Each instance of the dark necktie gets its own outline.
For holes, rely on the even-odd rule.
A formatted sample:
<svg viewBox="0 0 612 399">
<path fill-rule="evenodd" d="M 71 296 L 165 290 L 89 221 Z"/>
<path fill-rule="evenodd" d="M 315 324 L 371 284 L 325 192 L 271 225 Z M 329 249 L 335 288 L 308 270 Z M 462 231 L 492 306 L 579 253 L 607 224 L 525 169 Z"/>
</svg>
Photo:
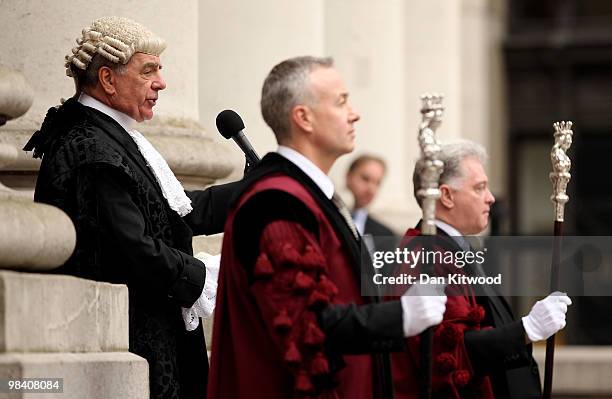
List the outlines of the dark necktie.
<svg viewBox="0 0 612 399">
<path fill-rule="evenodd" d="M 352 233 L 355 239 L 359 241 L 359 235 L 348 208 L 337 193 L 334 193 L 332 197 L 332 201 L 336 206 Z"/>
<path fill-rule="evenodd" d="M 489 297 L 499 296 L 494 287 L 488 284 L 483 284 L 478 286 L 477 295 L 483 295 Z M 468 268 L 467 272 L 473 276 L 478 277 L 487 277 L 482 264 L 477 263 L 473 263 Z M 465 239 L 470 243 L 469 251 L 474 252 L 482 249 L 482 243 L 474 237 L 470 237 Z"/>
</svg>

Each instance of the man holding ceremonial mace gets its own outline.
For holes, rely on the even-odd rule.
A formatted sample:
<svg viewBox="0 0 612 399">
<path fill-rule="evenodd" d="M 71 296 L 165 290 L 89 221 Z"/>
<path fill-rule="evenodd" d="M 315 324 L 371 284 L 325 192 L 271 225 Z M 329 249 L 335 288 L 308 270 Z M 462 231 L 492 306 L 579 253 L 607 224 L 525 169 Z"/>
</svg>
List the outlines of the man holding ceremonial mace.
<svg viewBox="0 0 612 399">
<path fill-rule="evenodd" d="M 531 343 L 544 340 L 564 327 L 567 307 L 572 302 L 565 294 L 554 293 L 535 304 L 528 315 L 516 321 L 507 302 L 490 285 L 468 286 L 447 285 L 448 300 L 443 322 L 434 329 L 433 349 L 432 398 L 459 399 L 469 398 L 490 399 L 541 399 L 541 393 L 538 369 L 531 353 Z M 439 180 L 440 195 L 435 204 L 436 247 L 443 251 L 463 252 L 470 251 L 471 247 L 465 236 L 479 234 L 487 228 L 490 207 L 495 200 L 488 187 L 488 180 L 484 167 L 487 156 L 483 148 L 474 142 L 461 141 L 440 146 L 439 160 L 443 162 L 444 168 Z M 419 397 L 414 383 L 421 370 L 418 358 L 419 341 L 409 337 L 407 352 L 392 355 L 396 399 L 415 399 Z M 422 181 L 426 164 L 419 162 L 415 168 L 413 179 L 416 194 L 425 185 Z M 405 244 L 411 246 L 426 225 L 422 222 L 406 233 Z M 480 264 L 471 264 L 460 270 L 468 276 L 485 276 Z M 446 266 L 457 272 L 457 268 L 452 264 Z"/>
</svg>

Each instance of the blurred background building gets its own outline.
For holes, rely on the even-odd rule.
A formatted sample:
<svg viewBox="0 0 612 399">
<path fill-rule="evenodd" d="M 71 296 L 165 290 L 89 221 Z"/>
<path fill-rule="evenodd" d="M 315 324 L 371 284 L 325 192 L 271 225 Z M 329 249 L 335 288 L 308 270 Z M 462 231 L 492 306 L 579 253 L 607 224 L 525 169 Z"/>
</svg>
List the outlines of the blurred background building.
<svg viewBox="0 0 612 399">
<path fill-rule="evenodd" d="M 24 75 L 33 90 L 30 111 L 0 127 L 0 183 L 9 188 L 11 195 L 31 196 L 39 163 L 19 150 L 41 122 L 47 109 L 73 94 L 73 82 L 65 76 L 64 59 L 82 28 L 101 15 L 119 15 L 137 20 L 165 38 L 169 45 L 162 58 L 168 88 L 160 95 L 155 119 L 143 129 L 187 186 L 200 187 L 215 181 L 240 178 L 244 159 L 236 146 L 218 136 L 214 120 L 220 110 L 234 108 L 245 121 L 247 134 L 260 155 L 277 147 L 260 114 L 258 101 L 264 77 L 275 64 L 288 57 L 307 54 L 333 56 L 351 93 L 351 100 L 363 118 L 357 124 L 357 148 L 354 154 L 340 158 L 330 175 L 342 190 L 347 166 L 357 153 L 366 152 L 383 156 L 388 166 L 386 179 L 372 211 L 399 234 L 416 223 L 421 213 L 413 197 L 411 174 L 419 152 L 416 138 L 422 92 L 444 92 L 445 117 L 438 134 L 441 141 L 465 137 L 482 143 L 490 152 L 489 174 L 492 191 L 498 197 L 490 230 L 496 234 L 552 235 L 553 215 L 548 177 L 554 120 L 574 120 L 574 144 L 569 152 L 573 163 L 565 226 L 566 234 L 607 236 L 612 228 L 612 185 L 606 184 L 606 162 L 612 151 L 612 2 L 606 0 L 323 0 L 296 1 L 280 0 L 125 1 L 111 0 L 101 4 L 81 0 L 0 0 L 0 64 Z M 612 301 L 607 297 L 578 299 L 568 318 L 568 329 L 562 338 L 568 344 L 603 345 L 612 343 Z M 560 381 L 566 395 L 610 395 L 612 383 L 596 376 L 612 367 L 610 349 L 568 346 L 556 359 L 569 359 L 570 370 L 597 370 Z M 214 251 L 220 240 L 196 240 L 196 246 Z M 533 298 L 514 298 L 520 314 L 533 302 Z M 16 219 L 0 223 L 19 224 L 20 214 L 2 213 Z M 11 86 L 0 76 L 0 90 Z"/>
</svg>

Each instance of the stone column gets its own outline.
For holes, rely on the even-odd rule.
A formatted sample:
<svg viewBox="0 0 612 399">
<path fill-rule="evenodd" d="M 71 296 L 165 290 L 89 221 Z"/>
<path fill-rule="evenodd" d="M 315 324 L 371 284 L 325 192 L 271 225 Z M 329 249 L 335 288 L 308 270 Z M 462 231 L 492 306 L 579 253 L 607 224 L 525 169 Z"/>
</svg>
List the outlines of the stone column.
<svg viewBox="0 0 612 399">
<path fill-rule="evenodd" d="M 200 113 L 202 124 L 220 142 L 229 150 L 233 159 L 243 166 L 245 160 L 241 152 L 232 141 L 227 142 L 216 132 L 215 118 L 220 111 L 229 108 L 238 112 L 244 120 L 247 134 L 257 152 L 261 155 L 276 149 L 275 137 L 261 117 L 259 104 L 262 85 L 267 74 L 274 65 L 287 58 L 300 55 L 324 55 L 324 0 L 299 1 L 271 0 L 246 1 L 240 0 L 202 0 L 200 4 L 200 40 L 199 44 L 200 62 Z"/>
<path fill-rule="evenodd" d="M 274 64 L 285 58 L 305 54 L 333 56 L 351 94 L 351 99 L 363 116 L 357 125 L 357 148 L 355 154 L 342 157 L 330 173 L 338 189 L 344 189 L 344 175 L 348 162 L 359 152 L 373 152 L 384 156 L 389 161 L 389 173 L 373 210 L 399 232 L 419 218 L 420 210 L 413 199 L 411 177 L 415 161 L 419 155 L 416 136 L 420 115 L 420 94 L 426 91 L 444 92 L 448 109 L 440 133 L 442 139 L 459 136 L 461 116 L 461 74 L 460 51 L 461 3 L 436 0 L 425 2 L 409 2 L 394 0 L 374 3 L 367 0 L 348 0 L 293 2 L 266 0 L 254 3 L 235 0 L 220 2 L 208 0 L 200 4 L 200 49 L 202 77 L 200 84 L 201 118 L 208 131 L 214 130 L 214 118 L 221 109 L 234 108 L 241 114 L 256 149 L 262 153 L 274 149 L 276 145 L 269 129 L 262 120 L 258 106 L 263 79 Z M 240 153 L 232 142 L 226 145 L 240 162 Z"/>
<path fill-rule="evenodd" d="M 407 7 L 406 2 L 399 0 L 384 1 L 376 4 L 366 0 L 342 0 L 325 3 L 325 52 L 335 58 L 337 66 L 345 78 L 351 101 L 362 117 L 356 125 L 357 136 L 355 153 L 340 158 L 332 170 L 332 176 L 338 189 L 345 189 L 345 174 L 349 163 L 359 154 L 366 152 L 382 156 L 387 163 L 388 171 L 379 196 L 373 205 L 373 212 L 398 232 L 404 232 L 409 219 L 418 219 L 412 200 L 411 177 L 413 163 L 419 154 L 416 136 L 420 105 L 418 92 L 405 89 L 412 76 L 412 56 L 404 51 L 411 38 L 407 38 L 405 30 Z M 343 194 L 349 204 L 352 199 L 347 189 Z M 437 88 L 432 84 L 428 90 Z"/>
<path fill-rule="evenodd" d="M 353 102 L 363 117 L 357 124 L 357 147 L 355 153 L 372 152 L 383 156 L 388 162 L 388 175 L 372 210 L 399 232 L 416 223 L 422 214 L 413 196 L 412 175 L 414 165 L 420 154 L 417 142 L 417 127 L 420 121 L 420 95 L 425 92 L 444 92 L 444 119 L 437 136 L 443 142 L 460 138 L 470 138 L 487 146 L 492 137 L 501 137 L 499 119 L 501 106 L 490 87 L 491 82 L 499 86 L 499 76 L 494 75 L 495 45 L 499 45 L 495 11 L 488 0 L 465 0 L 457 1 L 435 0 L 423 2 L 394 0 L 376 3 L 365 0 L 339 0 L 325 3 L 325 53 L 333 55 L 346 78 Z M 332 172 L 337 187 L 343 187 L 345 168 L 354 155 L 341 158 Z M 502 162 L 496 162 L 495 181 L 501 175 L 498 171 Z M 502 140 L 495 138 L 496 145 Z"/>
<path fill-rule="evenodd" d="M 33 203 L 26 195 L 8 188 L 0 183 L 0 262 L 0 268 L 45 270 L 55 267 L 65 261 L 73 251 L 75 243 L 75 231 L 69 218 L 58 209 L 47 205 Z M 32 89 L 22 74 L 0 65 L 0 123 L 19 117 L 26 112 L 32 103 L 33 96 Z M 19 156 L 16 148 L 0 141 L 0 168 L 14 162 Z M 6 132 L 4 127 L 0 127 L 0 140 Z"/>
<path fill-rule="evenodd" d="M 505 96 L 502 46 L 505 29 L 505 2 L 501 0 L 462 0 L 461 13 L 461 79 L 463 87 L 461 94 L 461 136 L 478 142 L 487 148 L 491 161 L 488 166 L 490 185 L 495 195 L 503 195 L 506 188 L 505 174 L 506 156 L 506 145 Z"/>
</svg>

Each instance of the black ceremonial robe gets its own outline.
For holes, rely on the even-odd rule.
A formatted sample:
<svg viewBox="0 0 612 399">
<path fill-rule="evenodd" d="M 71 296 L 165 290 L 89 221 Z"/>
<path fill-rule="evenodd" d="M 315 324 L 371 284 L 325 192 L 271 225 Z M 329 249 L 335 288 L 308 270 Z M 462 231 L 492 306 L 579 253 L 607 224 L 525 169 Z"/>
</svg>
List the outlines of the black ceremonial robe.
<svg viewBox="0 0 612 399">
<path fill-rule="evenodd" d="M 227 203 L 236 183 L 187 193 L 192 201 L 193 211 L 183 219 L 169 207 L 153 174 L 132 139 L 117 122 L 105 114 L 70 99 L 58 109 L 50 109 L 40 130 L 34 134 L 24 149 L 34 151 L 34 156 L 43 158 L 36 186 L 35 201 L 57 206 L 68 214 L 75 226 L 77 235 L 76 249 L 69 259 L 57 272 L 100 281 L 127 284 L 129 291 L 129 350 L 147 359 L 149 366 L 151 398 L 205 398 L 208 367 L 206 348 L 201 326 L 193 332 L 186 332 L 181 315 L 181 306 L 190 307 L 201 294 L 206 277 L 205 264 L 192 256 L 192 234 L 221 233 L 227 214 Z"/>
</svg>

